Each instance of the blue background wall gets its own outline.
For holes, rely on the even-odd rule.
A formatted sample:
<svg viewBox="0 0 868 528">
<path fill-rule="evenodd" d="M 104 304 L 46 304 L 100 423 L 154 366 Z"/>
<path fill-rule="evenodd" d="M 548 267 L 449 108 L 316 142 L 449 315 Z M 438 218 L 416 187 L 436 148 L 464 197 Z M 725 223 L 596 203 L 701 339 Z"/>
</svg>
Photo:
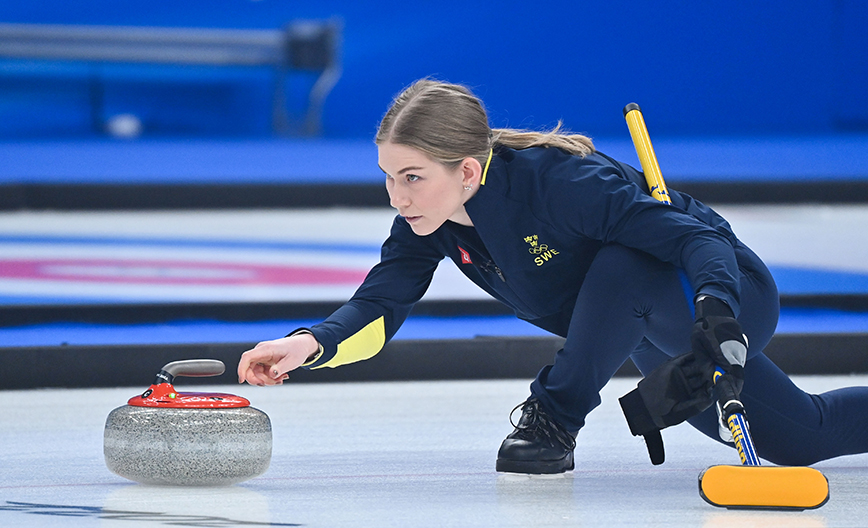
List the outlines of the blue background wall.
<svg viewBox="0 0 868 528">
<path fill-rule="evenodd" d="M 343 76 L 327 100 L 324 121 L 328 137 L 370 137 L 392 96 L 412 80 L 428 75 L 470 85 L 486 102 L 494 126 L 545 127 L 563 118 L 569 128 L 596 136 L 623 135 L 622 107 L 633 100 L 641 104 L 656 134 L 684 135 L 829 133 L 868 130 L 868 3 L 858 0 L 812 0 L 752 2 L 666 0 L 652 3 L 623 0 L 532 2 L 523 1 L 475 2 L 448 0 L 421 2 L 326 0 L 302 2 L 267 0 L 157 0 L 120 2 L 116 0 L 31 0 L 24 2 L 1 1 L 1 22 L 277 28 L 291 19 L 340 17 L 344 20 Z M 126 67 L 100 68 L 96 73 L 106 80 L 106 106 L 109 113 L 134 112 L 142 117 L 149 135 L 268 135 L 271 85 L 267 71 Z M 89 135 L 88 81 L 95 70 L 86 66 L 0 61 L 0 138 Z"/>
</svg>

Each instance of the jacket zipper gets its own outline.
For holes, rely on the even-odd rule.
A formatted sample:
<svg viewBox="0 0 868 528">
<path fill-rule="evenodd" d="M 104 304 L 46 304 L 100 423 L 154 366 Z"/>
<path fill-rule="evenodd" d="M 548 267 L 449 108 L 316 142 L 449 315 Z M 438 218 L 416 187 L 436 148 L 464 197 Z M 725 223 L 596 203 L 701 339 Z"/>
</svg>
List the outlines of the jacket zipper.
<svg viewBox="0 0 868 528">
<path fill-rule="evenodd" d="M 487 261 L 481 266 L 484 271 L 489 273 L 494 272 L 500 278 L 502 282 L 506 282 L 505 278 L 500 268 L 492 261 Z"/>
</svg>

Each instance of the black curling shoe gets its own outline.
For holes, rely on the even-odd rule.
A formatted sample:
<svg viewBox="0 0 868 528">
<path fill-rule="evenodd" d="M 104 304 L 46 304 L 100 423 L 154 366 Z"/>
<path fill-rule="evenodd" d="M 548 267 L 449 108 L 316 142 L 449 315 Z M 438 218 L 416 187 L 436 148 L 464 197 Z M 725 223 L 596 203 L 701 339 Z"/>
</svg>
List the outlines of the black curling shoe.
<svg viewBox="0 0 868 528">
<path fill-rule="evenodd" d="M 506 437 L 499 450 L 496 465 L 496 471 L 503 472 L 533 474 L 555 474 L 574 469 L 574 460 L 573 451 L 576 445 L 575 436 L 567 431 L 564 427 L 550 417 L 541 406 L 537 399 L 529 399 L 512 410 L 522 409 L 522 414 L 518 424 L 512 423 L 512 412 L 510 415 L 510 422 L 516 429 Z"/>
</svg>

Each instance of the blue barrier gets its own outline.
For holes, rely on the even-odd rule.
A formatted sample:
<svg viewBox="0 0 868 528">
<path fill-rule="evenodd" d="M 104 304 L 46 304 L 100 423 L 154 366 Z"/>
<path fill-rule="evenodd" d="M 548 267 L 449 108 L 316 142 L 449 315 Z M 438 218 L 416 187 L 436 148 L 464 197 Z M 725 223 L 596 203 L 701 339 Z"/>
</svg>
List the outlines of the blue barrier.
<svg viewBox="0 0 868 528">
<path fill-rule="evenodd" d="M 191 0 L 183 3 L 155 0 L 146 4 L 91 0 L 74 3 L 51 0 L 37 3 L 19 2 L 4 6 L 4 22 L 30 23 L 221 27 L 273 29 L 294 18 L 321 19 L 339 15 L 345 24 L 342 54 L 344 73 L 324 107 L 324 130 L 331 137 L 370 137 L 393 94 L 414 79 L 429 75 L 471 85 L 485 100 L 495 126 L 544 127 L 563 119 L 569 128 L 595 135 L 623 134 L 620 110 L 627 101 L 639 101 L 653 125 L 652 134 L 784 134 L 825 133 L 868 129 L 868 99 L 863 97 L 868 80 L 868 44 L 863 34 L 868 5 L 858 0 L 779 0 L 752 4 L 612 1 L 531 3 L 509 0 L 493 5 L 445 0 L 429 7 L 335 0 L 312 3 Z M 114 102 L 114 111 L 152 112 L 158 134 L 268 134 L 268 83 L 264 79 L 227 79 L 221 90 L 198 92 L 188 73 L 180 72 L 174 88 L 187 94 L 174 104 L 165 83 L 140 87 L 120 83 L 114 88 L 133 98 L 132 108 Z M 45 133 L 28 128 L 25 108 L 66 126 L 58 134 L 82 133 L 78 126 L 88 127 L 86 82 L 67 82 L 40 110 L 33 84 L 9 86 L 18 64 L 0 64 L 0 134 L 7 137 Z M 202 104 L 221 109 L 219 122 L 207 119 Z M 177 112 L 189 104 L 195 109 L 181 121 Z M 174 112 L 153 113 L 167 103 Z"/>
</svg>

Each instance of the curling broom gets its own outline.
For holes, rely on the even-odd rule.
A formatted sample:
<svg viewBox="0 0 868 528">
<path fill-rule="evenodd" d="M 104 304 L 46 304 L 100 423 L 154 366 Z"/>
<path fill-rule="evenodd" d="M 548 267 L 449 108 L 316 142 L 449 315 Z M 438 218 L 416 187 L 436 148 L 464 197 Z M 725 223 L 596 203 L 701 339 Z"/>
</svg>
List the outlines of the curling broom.
<svg viewBox="0 0 868 528">
<path fill-rule="evenodd" d="M 798 510 L 818 508 L 827 502 L 829 497 L 828 480 L 819 470 L 807 467 L 761 466 L 750 433 L 743 406 L 740 401 L 733 400 L 719 403 L 722 412 L 734 440 L 742 465 L 721 465 L 708 467 L 699 477 L 699 489 L 701 497 L 707 502 L 715 506 L 736 509 L 763 509 Z M 644 173 L 651 196 L 667 205 L 672 203 L 653 150 L 641 110 L 637 104 L 631 102 L 623 110 L 626 121 Z M 714 381 L 725 372 L 718 367 L 714 375 Z"/>
</svg>

